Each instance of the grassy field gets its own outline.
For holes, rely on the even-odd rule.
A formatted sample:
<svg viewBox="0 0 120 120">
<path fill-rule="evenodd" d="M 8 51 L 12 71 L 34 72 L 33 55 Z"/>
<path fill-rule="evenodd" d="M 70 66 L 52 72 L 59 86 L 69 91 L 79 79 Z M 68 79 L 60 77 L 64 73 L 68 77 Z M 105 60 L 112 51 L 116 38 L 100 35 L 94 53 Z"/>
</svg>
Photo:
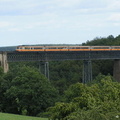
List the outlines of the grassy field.
<svg viewBox="0 0 120 120">
<path fill-rule="evenodd" d="M 0 120 L 49 120 L 46 118 L 42 118 L 36 117 L 32 117 L 19 115 L 10 114 L 4 113 L 0 113 Z"/>
</svg>

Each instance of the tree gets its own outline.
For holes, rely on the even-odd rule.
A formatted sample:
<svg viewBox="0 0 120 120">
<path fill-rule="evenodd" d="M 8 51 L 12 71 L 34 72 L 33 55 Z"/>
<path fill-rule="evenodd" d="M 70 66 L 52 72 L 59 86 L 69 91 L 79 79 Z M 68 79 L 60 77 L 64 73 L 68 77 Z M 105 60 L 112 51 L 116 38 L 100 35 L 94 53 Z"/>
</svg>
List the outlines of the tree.
<svg viewBox="0 0 120 120">
<path fill-rule="evenodd" d="M 75 120 L 102 120 L 116 120 L 116 116 L 119 117 L 120 113 L 119 114 L 120 108 L 120 87 L 120 83 L 115 82 L 113 81 L 111 76 L 106 76 L 98 75 L 100 76 L 96 79 L 100 81 L 90 85 L 84 85 L 80 83 L 75 84 L 68 88 L 68 89 L 65 94 L 66 94 L 66 101 L 63 102 L 55 105 L 55 106 L 50 108 L 50 119 L 53 120 Z M 99 80 L 100 79 L 102 80 Z"/>
<path fill-rule="evenodd" d="M 26 114 L 29 115 L 34 115 L 34 116 L 41 112 L 45 111 L 46 108 L 54 104 L 55 101 L 57 96 L 57 92 L 55 88 L 51 86 L 50 82 L 41 74 L 40 74 L 38 70 L 34 68 L 24 66 L 16 73 L 16 77 L 14 77 L 11 81 L 10 87 L 9 87 L 5 93 L 7 99 L 11 100 L 12 104 L 13 102 L 15 106 L 16 105 L 18 113 L 22 114 L 23 111 L 26 111 Z M 9 112 L 11 111 L 6 111 Z"/>
<path fill-rule="evenodd" d="M 59 91 L 60 95 L 63 95 L 64 94 L 64 90 L 65 90 L 71 85 L 78 82 L 82 81 L 82 61 L 58 61 L 60 62 L 56 61 L 58 62 L 50 62 L 50 79 L 52 83 Z"/>
<path fill-rule="evenodd" d="M 2 84 L 4 80 L 3 77 L 4 75 L 2 67 L 0 67 L 0 111 L 2 111 L 2 109 L 3 103 L 2 105 L 3 101 L 4 92 L 3 88 L 3 84 Z"/>
</svg>

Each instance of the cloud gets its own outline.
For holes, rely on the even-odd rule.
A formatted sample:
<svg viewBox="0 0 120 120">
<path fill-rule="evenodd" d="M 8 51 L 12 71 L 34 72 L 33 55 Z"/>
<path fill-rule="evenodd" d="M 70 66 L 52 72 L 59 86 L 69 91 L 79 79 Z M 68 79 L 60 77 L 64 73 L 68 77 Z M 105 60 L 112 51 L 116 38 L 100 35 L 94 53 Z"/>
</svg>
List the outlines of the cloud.
<svg viewBox="0 0 120 120">
<path fill-rule="evenodd" d="M 116 27 L 120 27 L 120 23 L 114 23 L 112 24 Z"/>
<path fill-rule="evenodd" d="M 17 0 L 0 0 L 0 2 L 15 2 Z"/>
<path fill-rule="evenodd" d="M 18 32 L 23 31 L 21 29 L 17 28 L 11 28 L 7 30 L 13 32 Z"/>
<path fill-rule="evenodd" d="M 15 15 L 26 15 L 33 14 L 33 12 L 37 12 L 35 10 L 37 6 L 38 8 L 38 6 L 40 2 L 36 2 L 32 0 L 3 0 L 1 1 L 0 2 L 0 12 L 1 10 L 0 15 L 10 15 L 8 16 Z"/>
<path fill-rule="evenodd" d="M 98 1 L 94 0 L 44 0 L 46 1 L 40 0 L 0 0 L 0 15 L 10 15 L 8 16 L 15 15 L 13 16 L 22 15 L 40 15 L 46 13 L 46 12 L 51 13 L 56 13 L 61 15 L 62 13 L 67 15 L 68 14 L 75 14 L 73 13 L 77 10 L 83 12 L 83 14 L 86 13 L 94 13 L 106 12 L 106 8 L 109 12 L 109 10 L 119 8 L 120 1 L 116 0 L 102 0 Z"/>
<path fill-rule="evenodd" d="M 0 22 L 0 28 L 4 28 L 12 26 L 13 24 L 9 22 L 1 21 Z"/>
<path fill-rule="evenodd" d="M 113 10 L 115 10 L 120 9 L 120 1 L 118 0 L 110 0 L 108 3 L 108 9 Z"/>
<path fill-rule="evenodd" d="M 112 26 L 113 27 L 117 27 L 119 29 L 120 22 L 119 5 L 120 4 L 119 0 L 98 0 L 100 1 L 94 0 L 0 0 L 0 32 L 1 30 L 5 31 L 1 33 L 1 39 L 5 38 L 7 42 L 7 38 L 6 34 L 9 35 L 10 40 L 16 39 L 20 39 L 24 44 L 24 41 L 29 39 L 30 40 L 36 42 L 34 41 L 45 40 L 47 44 L 48 43 L 53 41 L 57 39 L 59 43 L 63 42 L 68 40 L 68 42 L 73 40 L 73 44 L 74 42 L 73 38 L 74 39 L 83 40 L 88 39 L 92 39 L 92 38 L 97 36 L 98 35 L 105 35 L 105 33 L 109 35 L 108 31 L 115 33 L 116 28 L 113 32 Z M 91 35 L 92 34 L 91 38 L 89 38 Z"/>
<path fill-rule="evenodd" d="M 120 21 L 120 13 L 113 13 L 115 14 L 111 14 L 109 18 L 108 19 L 108 20 L 113 21 Z"/>
<path fill-rule="evenodd" d="M 82 0 L 56 0 L 57 5 L 63 7 L 72 7 L 77 5 L 80 4 Z"/>
<path fill-rule="evenodd" d="M 82 11 L 84 15 L 84 13 L 96 13 L 104 9 L 106 5 L 106 4 L 105 0 L 102 0 L 99 2 L 95 0 L 44 0 L 46 1 L 40 0 L 1 0 L 0 3 L 0 15 L 7 15 L 11 16 L 11 15 L 15 16 L 24 15 L 40 15 L 46 13 L 52 14 L 53 13 L 55 14 L 68 16 L 69 15 L 75 14 L 76 10 Z"/>
<path fill-rule="evenodd" d="M 53 13 L 57 12 L 58 13 L 62 11 L 66 11 L 66 9 L 70 8 L 69 10 L 77 6 L 81 3 L 82 0 L 49 0 L 51 1 L 47 0 L 43 1 L 44 0 L 1 0 L 0 3 L 0 15 L 10 15 L 8 16 L 15 15 L 13 16 L 22 15 L 39 15 L 45 13 L 43 12 L 48 12 L 48 11 L 52 13 L 55 12 Z"/>
</svg>

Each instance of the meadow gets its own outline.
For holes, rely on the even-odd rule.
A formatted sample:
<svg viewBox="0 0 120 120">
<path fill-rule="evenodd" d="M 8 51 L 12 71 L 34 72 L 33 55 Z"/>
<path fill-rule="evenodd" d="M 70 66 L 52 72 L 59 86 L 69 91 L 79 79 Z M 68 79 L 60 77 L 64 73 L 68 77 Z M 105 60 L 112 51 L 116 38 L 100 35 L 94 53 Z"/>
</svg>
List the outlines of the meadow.
<svg viewBox="0 0 120 120">
<path fill-rule="evenodd" d="M 0 113 L 0 120 L 49 120 L 46 118 L 34 117 L 26 116 L 18 115 L 5 113 Z"/>
</svg>

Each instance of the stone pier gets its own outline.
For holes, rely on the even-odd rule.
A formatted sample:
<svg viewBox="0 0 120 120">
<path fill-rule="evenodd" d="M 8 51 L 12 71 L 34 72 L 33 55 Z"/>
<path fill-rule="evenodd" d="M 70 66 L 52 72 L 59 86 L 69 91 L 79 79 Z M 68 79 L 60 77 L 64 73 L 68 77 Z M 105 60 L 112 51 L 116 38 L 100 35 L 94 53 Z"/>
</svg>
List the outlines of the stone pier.
<svg viewBox="0 0 120 120">
<path fill-rule="evenodd" d="M 115 59 L 117 60 L 114 60 L 113 73 L 113 75 L 114 79 L 118 81 L 119 83 L 120 81 L 120 59 Z"/>
<path fill-rule="evenodd" d="M 0 52 L 0 65 L 3 69 L 5 74 L 7 71 L 8 73 L 8 68 L 9 70 L 8 65 L 7 56 L 7 52 Z"/>
</svg>

